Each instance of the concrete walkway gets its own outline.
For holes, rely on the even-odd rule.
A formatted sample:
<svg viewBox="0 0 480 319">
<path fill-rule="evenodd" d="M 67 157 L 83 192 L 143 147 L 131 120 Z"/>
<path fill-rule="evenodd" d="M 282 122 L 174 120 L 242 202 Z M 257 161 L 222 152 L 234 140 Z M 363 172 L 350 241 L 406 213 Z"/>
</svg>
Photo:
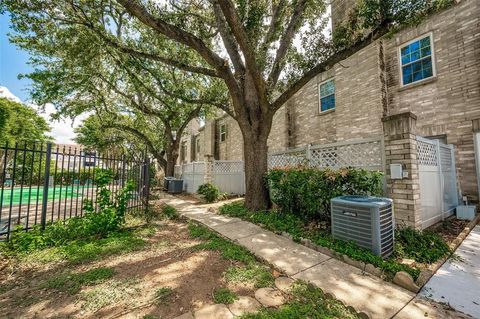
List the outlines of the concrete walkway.
<svg viewBox="0 0 480 319">
<path fill-rule="evenodd" d="M 476 318 L 480 318 L 480 226 L 477 225 L 458 248 L 455 252 L 456 256 L 448 260 L 427 283 L 421 291 L 420 294 L 435 301 L 449 304 L 452 307 L 457 310 L 470 315 Z"/>
<path fill-rule="evenodd" d="M 364 272 L 359 269 L 349 265 L 271 232 L 251 223 L 235 218 L 215 214 L 215 208 L 223 204 L 205 205 L 196 205 L 190 202 L 172 197 L 168 197 L 162 201 L 176 207 L 180 213 L 190 219 L 200 222 L 224 236 L 245 247 L 257 256 L 294 279 L 299 279 L 311 282 L 325 292 L 332 295 L 347 305 L 354 307 L 356 311 L 363 313 L 369 317 L 382 319 L 391 318 L 460 318 L 445 313 L 441 307 L 437 309 L 422 300 L 418 300 L 415 294 L 400 287 Z"/>
</svg>

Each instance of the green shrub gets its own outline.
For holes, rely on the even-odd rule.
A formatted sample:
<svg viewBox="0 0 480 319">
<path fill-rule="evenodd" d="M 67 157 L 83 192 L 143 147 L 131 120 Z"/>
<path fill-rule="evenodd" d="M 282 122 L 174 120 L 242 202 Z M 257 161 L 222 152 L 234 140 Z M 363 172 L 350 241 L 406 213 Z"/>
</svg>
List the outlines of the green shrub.
<svg viewBox="0 0 480 319">
<path fill-rule="evenodd" d="M 323 220 L 329 218 L 330 208 L 330 200 L 335 197 L 343 195 L 373 195 L 378 196 L 383 194 L 383 174 L 379 172 L 375 172 L 354 168 L 344 168 L 337 170 L 300 167 L 293 168 L 279 168 L 270 170 L 266 175 L 266 179 L 270 192 L 272 201 L 279 206 L 282 211 L 295 214 L 311 220 Z"/>
<path fill-rule="evenodd" d="M 111 170 L 98 170 L 96 176 L 97 193 L 96 198 L 97 210 L 93 202 L 89 200 L 85 201 L 84 208 L 85 215 L 82 217 L 75 217 L 65 220 L 61 220 L 48 224 L 42 232 L 39 225 L 34 226 L 32 230 L 25 232 L 21 226 L 16 228 L 6 246 L 11 252 L 26 252 L 47 247 L 63 245 L 76 240 L 80 240 L 92 237 L 99 238 L 107 237 L 110 234 L 119 231 L 124 222 L 129 200 L 134 187 L 132 183 L 128 182 L 125 187 L 118 192 L 112 200 L 112 193 L 108 186 L 113 181 L 113 174 Z"/>
<path fill-rule="evenodd" d="M 209 203 L 215 202 L 219 197 L 220 196 L 220 192 L 218 188 L 214 185 L 209 183 L 205 183 L 205 184 L 200 185 L 197 191 L 198 194 L 202 195 L 206 202 Z"/>
<path fill-rule="evenodd" d="M 178 213 L 176 208 L 170 205 L 166 204 L 162 206 L 161 211 L 162 214 L 165 218 L 170 219 L 176 220 L 177 219 L 180 217 L 180 214 Z"/>
<path fill-rule="evenodd" d="M 395 243 L 396 247 L 395 248 L 396 254 L 400 257 L 410 258 L 422 263 L 433 263 L 450 253 L 449 247 L 445 242 L 440 235 L 426 230 L 422 231 L 407 227 L 396 230 L 395 237 L 396 241 Z"/>
</svg>

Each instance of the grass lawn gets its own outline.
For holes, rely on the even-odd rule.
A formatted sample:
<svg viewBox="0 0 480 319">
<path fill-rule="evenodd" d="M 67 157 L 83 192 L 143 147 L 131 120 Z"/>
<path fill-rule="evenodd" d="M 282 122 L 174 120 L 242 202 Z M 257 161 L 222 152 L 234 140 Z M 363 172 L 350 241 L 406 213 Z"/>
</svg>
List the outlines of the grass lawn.
<svg viewBox="0 0 480 319">
<path fill-rule="evenodd" d="M 186 222 L 173 215 L 174 220 L 155 218 L 149 225 L 138 218 L 129 217 L 130 228 L 102 239 L 72 242 L 63 246 L 49 248 L 22 254 L 8 258 L 0 254 L 0 306 L 3 318 L 39 317 L 88 318 L 118 317 L 141 318 L 172 318 L 214 303 L 232 303 L 240 296 L 253 296 L 257 288 L 274 286 L 274 278 L 280 274 L 262 263 L 245 249 L 221 237 L 204 227 Z M 259 313 L 245 318 L 305 318 L 305 314 L 310 314 L 309 318 L 356 318 L 355 314 L 337 301 L 325 298 L 320 291 L 306 284 L 299 284 L 284 306 L 277 309 L 261 309 Z"/>
<path fill-rule="evenodd" d="M 32 186 L 31 189 L 28 187 L 24 187 L 23 190 L 19 187 L 9 188 L 4 188 L 3 193 L 3 198 L 2 202 L 0 206 L 8 206 L 12 201 L 12 205 L 17 205 L 21 203 L 28 205 L 28 203 L 36 203 L 38 198 L 39 203 L 43 198 L 43 187 Z M 85 188 L 84 192 L 90 187 L 86 186 L 75 186 L 69 185 L 60 187 L 61 186 L 50 187 L 48 190 L 48 199 L 50 202 L 53 198 L 57 199 L 62 198 L 74 198 L 82 196 L 82 189 Z"/>
</svg>

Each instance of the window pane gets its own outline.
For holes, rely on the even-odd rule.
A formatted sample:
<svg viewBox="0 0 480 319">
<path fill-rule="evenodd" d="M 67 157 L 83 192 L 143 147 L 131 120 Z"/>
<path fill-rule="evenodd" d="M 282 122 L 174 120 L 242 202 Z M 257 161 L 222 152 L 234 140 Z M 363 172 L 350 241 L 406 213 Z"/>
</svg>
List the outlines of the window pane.
<svg viewBox="0 0 480 319">
<path fill-rule="evenodd" d="M 430 37 L 428 36 L 420 40 L 420 45 L 422 48 L 429 47 L 430 47 Z"/>
<path fill-rule="evenodd" d="M 420 45 L 419 41 L 417 41 L 410 44 L 410 49 L 413 53 L 413 51 L 418 51 L 420 49 Z"/>
<path fill-rule="evenodd" d="M 334 109 L 335 107 L 335 95 L 331 95 L 323 98 L 321 98 L 321 110 L 322 112 L 330 109 Z"/>
<path fill-rule="evenodd" d="M 335 93 L 335 87 L 333 79 L 320 85 L 320 96 L 323 97 L 330 95 Z"/>
<path fill-rule="evenodd" d="M 412 82 L 412 65 L 409 65 L 402 68 L 403 82 L 404 85 Z"/>
<path fill-rule="evenodd" d="M 423 70 L 423 78 L 427 78 L 433 76 L 433 72 L 431 68 L 426 68 L 424 69 Z"/>
<path fill-rule="evenodd" d="M 420 51 L 415 51 L 411 53 L 411 61 L 415 61 L 419 59 L 420 59 Z"/>
<path fill-rule="evenodd" d="M 406 64 L 410 62 L 410 55 L 404 55 L 406 56 L 402 56 L 402 65 Z"/>
<path fill-rule="evenodd" d="M 432 66 L 431 59 L 426 59 L 422 61 L 422 68 L 432 68 Z"/>
<path fill-rule="evenodd" d="M 430 47 L 426 47 L 428 48 L 422 48 L 421 51 L 421 57 L 427 57 L 427 56 L 431 55 L 431 51 Z"/>
<path fill-rule="evenodd" d="M 424 78 L 423 77 L 423 76 L 421 71 L 417 72 L 414 72 L 413 75 L 413 81 L 418 81 Z"/>
<path fill-rule="evenodd" d="M 413 72 L 417 72 L 421 71 L 422 67 L 422 63 L 421 62 L 417 62 L 412 64 L 412 68 Z"/>
<path fill-rule="evenodd" d="M 401 49 L 401 55 L 404 56 L 409 54 L 410 53 L 409 46 L 407 46 Z"/>
</svg>

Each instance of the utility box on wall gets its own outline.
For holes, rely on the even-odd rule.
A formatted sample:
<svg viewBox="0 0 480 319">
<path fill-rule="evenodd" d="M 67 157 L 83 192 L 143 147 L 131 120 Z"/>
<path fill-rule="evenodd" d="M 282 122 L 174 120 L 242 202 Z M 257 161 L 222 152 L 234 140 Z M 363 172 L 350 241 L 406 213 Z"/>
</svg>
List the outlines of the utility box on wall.
<svg viewBox="0 0 480 319">
<path fill-rule="evenodd" d="M 393 179 L 402 179 L 403 177 L 403 173 L 402 164 L 390 164 L 390 178 Z"/>
<path fill-rule="evenodd" d="M 472 220 L 475 218 L 476 210 L 476 206 L 472 205 L 461 205 L 456 207 L 456 214 L 458 219 L 467 220 L 471 221 Z"/>
</svg>

